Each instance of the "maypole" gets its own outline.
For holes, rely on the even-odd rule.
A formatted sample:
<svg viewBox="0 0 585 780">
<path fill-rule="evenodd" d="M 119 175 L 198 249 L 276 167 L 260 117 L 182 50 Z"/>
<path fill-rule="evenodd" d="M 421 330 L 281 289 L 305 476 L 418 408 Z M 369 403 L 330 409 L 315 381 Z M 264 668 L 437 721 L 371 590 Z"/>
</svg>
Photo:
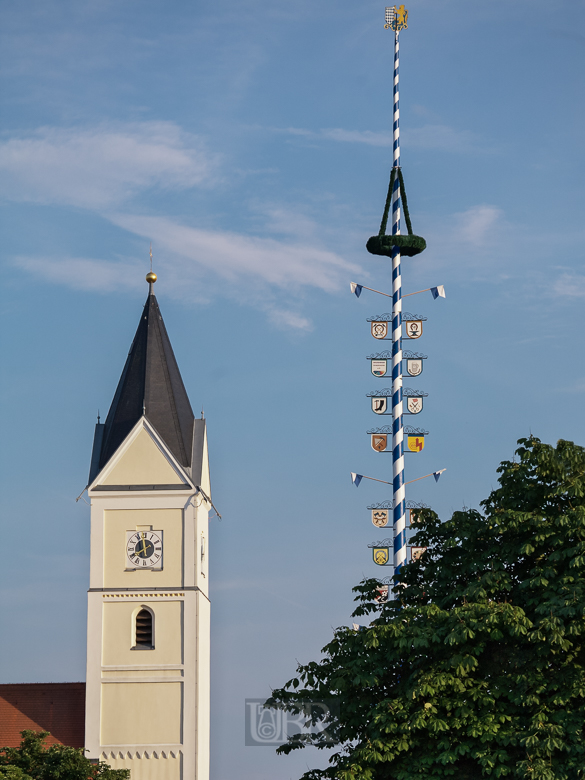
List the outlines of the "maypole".
<svg viewBox="0 0 585 780">
<path fill-rule="evenodd" d="M 384 256 L 391 259 L 392 279 L 392 294 L 352 282 L 351 290 L 358 298 L 364 288 L 392 299 L 392 313 L 368 318 L 371 325 L 371 335 L 378 340 L 392 341 L 392 350 L 369 355 L 372 375 L 379 378 L 391 378 L 391 387 L 367 394 L 372 400 L 372 410 L 376 415 L 392 415 L 392 427 L 384 426 L 369 430 L 372 448 L 378 452 L 392 452 L 392 483 L 352 472 L 352 481 L 357 487 L 364 478 L 392 485 L 392 500 L 368 506 L 372 513 L 372 523 L 379 528 L 387 527 L 392 516 L 393 538 L 369 545 L 373 552 L 373 561 L 380 566 L 394 566 L 394 576 L 408 560 L 407 509 L 411 511 L 424 508 L 424 504 L 406 500 L 405 486 L 431 476 L 437 481 L 445 468 L 405 482 L 405 433 L 407 438 L 406 452 L 415 453 L 423 451 L 427 431 L 403 424 L 404 414 L 415 415 L 423 411 L 423 400 L 428 393 L 403 387 L 403 360 L 409 377 L 417 377 L 421 374 L 427 355 L 409 350 L 403 352 L 403 326 L 408 340 L 417 339 L 423 334 L 424 316 L 402 311 L 402 298 L 430 290 L 434 299 L 445 296 L 443 285 L 402 295 L 401 257 L 414 257 L 426 248 L 425 239 L 413 233 L 407 202 L 400 157 L 399 72 L 399 32 L 407 28 L 408 11 L 402 6 L 385 8 L 385 28 L 394 32 L 393 101 L 393 154 L 390 179 L 383 215 L 378 235 L 370 237 L 365 247 L 371 254 Z M 386 577 L 381 586 L 387 595 L 390 580 Z M 385 235 L 389 217 L 391 221 L 390 235 Z M 408 233 L 400 232 L 402 217 Z M 390 563 L 390 550 L 393 546 L 393 564 Z M 403 407 L 405 397 L 407 412 Z M 387 409 L 391 402 L 391 412 Z"/>
<path fill-rule="evenodd" d="M 394 246 L 392 252 L 392 413 L 393 502 L 394 540 L 394 565 L 396 573 L 406 560 L 406 524 L 404 471 L 402 373 L 402 310 L 401 255 L 399 246 Z M 400 179 L 396 174 L 400 168 L 399 86 L 399 30 L 406 27 L 408 13 L 401 5 L 402 16 L 399 20 L 397 8 L 386 8 L 386 27 L 394 30 L 393 120 L 393 160 L 392 225 L 391 229 L 392 235 L 400 235 L 401 198 Z"/>
</svg>

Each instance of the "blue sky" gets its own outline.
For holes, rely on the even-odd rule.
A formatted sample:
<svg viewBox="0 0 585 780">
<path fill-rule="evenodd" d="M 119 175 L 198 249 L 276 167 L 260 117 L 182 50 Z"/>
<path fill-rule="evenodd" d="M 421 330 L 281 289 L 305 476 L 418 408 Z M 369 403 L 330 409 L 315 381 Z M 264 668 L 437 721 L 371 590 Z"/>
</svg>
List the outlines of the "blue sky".
<svg viewBox="0 0 585 780">
<path fill-rule="evenodd" d="M 385 478 L 392 474 L 389 457 L 372 451 L 365 431 L 377 423 L 365 393 L 379 387 L 364 357 L 377 348 L 365 319 L 388 310 L 383 298 L 364 292 L 359 301 L 349 294 L 350 280 L 387 290 L 391 279 L 386 261 L 367 254 L 364 241 L 378 229 L 391 161 L 391 34 L 383 30 L 384 6 L 373 1 L 202 2 L 5 0 L 2 6 L 0 175 L 2 270 L 2 519 L 3 532 L 1 669 L 3 682 L 82 680 L 85 672 L 85 611 L 88 574 L 88 507 L 74 500 L 86 483 L 95 413 L 107 411 L 147 293 L 148 247 L 152 240 L 157 295 L 194 409 L 208 418 L 214 500 L 225 519 L 213 522 L 210 554 L 213 607 L 212 780 L 294 778 L 324 755 L 275 756 L 272 749 L 244 747 L 244 697 L 261 697 L 292 676 L 296 663 L 316 658 L 335 626 L 350 622 L 353 584 L 377 573 L 367 545 L 379 538 L 365 506 L 390 497 L 381 484 L 350 485 L 350 470 Z M 403 265 L 404 292 L 444 283 L 447 300 L 420 295 L 405 308 L 429 317 L 419 347 L 429 358 L 417 386 L 429 393 L 419 424 L 431 431 L 424 452 L 407 460 L 407 480 L 446 466 L 443 480 L 418 482 L 407 494 L 447 516 L 464 505 L 476 507 L 496 482 L 497 464 L 512 455 L 516 439 L 531 432 L 550 443 L 565 437 L 583 445 L 585 376 L 582 341 L 585 295 L 583 196 L 585 4 L 520 0 L 498 5 L 448 0 L 413 0 L 401 45 L 402 162 L 414 227 L 428 242 L 427 252 Z"/>
</svg>

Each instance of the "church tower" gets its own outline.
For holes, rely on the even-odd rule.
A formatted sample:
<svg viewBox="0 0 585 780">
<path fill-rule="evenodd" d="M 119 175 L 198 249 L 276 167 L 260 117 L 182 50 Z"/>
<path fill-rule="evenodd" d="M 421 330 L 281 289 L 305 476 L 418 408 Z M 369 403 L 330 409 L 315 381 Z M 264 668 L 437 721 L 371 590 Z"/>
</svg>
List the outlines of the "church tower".
<svg viewBox="0 0 585 780">
<path fill-rule="evenodd" d="M 149 294 L 105 423 L 96 425 L 88 489 L 91 504 L 91 547 L 88 625 L 85 745 L 90 759 L 102 759 L 115 768 L 131 768 L 131 780 L 209 780 L 209 720 L 210 606 L 208 594 L 208 513 L 211 507 L 206 428 L 204 419 L 195 419 L 153 290 L 156 274 L 147 274 Z"/>
</svg>

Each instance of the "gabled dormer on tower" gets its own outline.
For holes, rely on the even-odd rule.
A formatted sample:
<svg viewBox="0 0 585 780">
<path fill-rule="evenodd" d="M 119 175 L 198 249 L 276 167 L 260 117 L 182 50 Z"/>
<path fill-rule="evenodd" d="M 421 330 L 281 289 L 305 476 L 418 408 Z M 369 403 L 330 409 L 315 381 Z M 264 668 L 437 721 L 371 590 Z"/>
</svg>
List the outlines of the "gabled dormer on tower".
<svg viewBox="0 0 585 780">
<path fill-rule="evenodd" d="M 88 597 L 88 630 L 86 744 L 90 757 L 104 759 L 115 768 L 131 768 L 132 780 L 208 780 L 209 706 L 209 614 L 207 554 L 208 512 L 211 506 L 205 419 L 195 419 L 152 287 L 156 277 L 149 273 L 150 291 L 105 423 L 96 425 L 90 471 L 91 527 L 90 587 Z"/>
</svg>

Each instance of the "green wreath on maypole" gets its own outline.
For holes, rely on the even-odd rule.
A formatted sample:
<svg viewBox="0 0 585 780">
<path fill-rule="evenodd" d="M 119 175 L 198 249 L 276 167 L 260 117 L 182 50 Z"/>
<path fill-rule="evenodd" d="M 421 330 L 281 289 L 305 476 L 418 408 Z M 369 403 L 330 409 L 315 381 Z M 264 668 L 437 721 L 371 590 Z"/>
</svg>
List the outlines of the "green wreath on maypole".
<svg viewBox="0 0 585 780">
<path fill-rule="evenodd" d="M 392 168 L 389 186 L 383 215 L 378 236 L 371 236 L 366 243 L 366 248 L 372 254 L 392 257 L 393 250 L 398 249 L 402 255 L 411 257 L 421 253 L 426 247 L 426 242 L 424 238 L 413 233 L 404 184 L 404 180 L 401 168 L 396 166 Z M 398 176 L 403 210 L 408 232 L 408 235 L 385 235 L 396 175 Z"/>
</svg>

